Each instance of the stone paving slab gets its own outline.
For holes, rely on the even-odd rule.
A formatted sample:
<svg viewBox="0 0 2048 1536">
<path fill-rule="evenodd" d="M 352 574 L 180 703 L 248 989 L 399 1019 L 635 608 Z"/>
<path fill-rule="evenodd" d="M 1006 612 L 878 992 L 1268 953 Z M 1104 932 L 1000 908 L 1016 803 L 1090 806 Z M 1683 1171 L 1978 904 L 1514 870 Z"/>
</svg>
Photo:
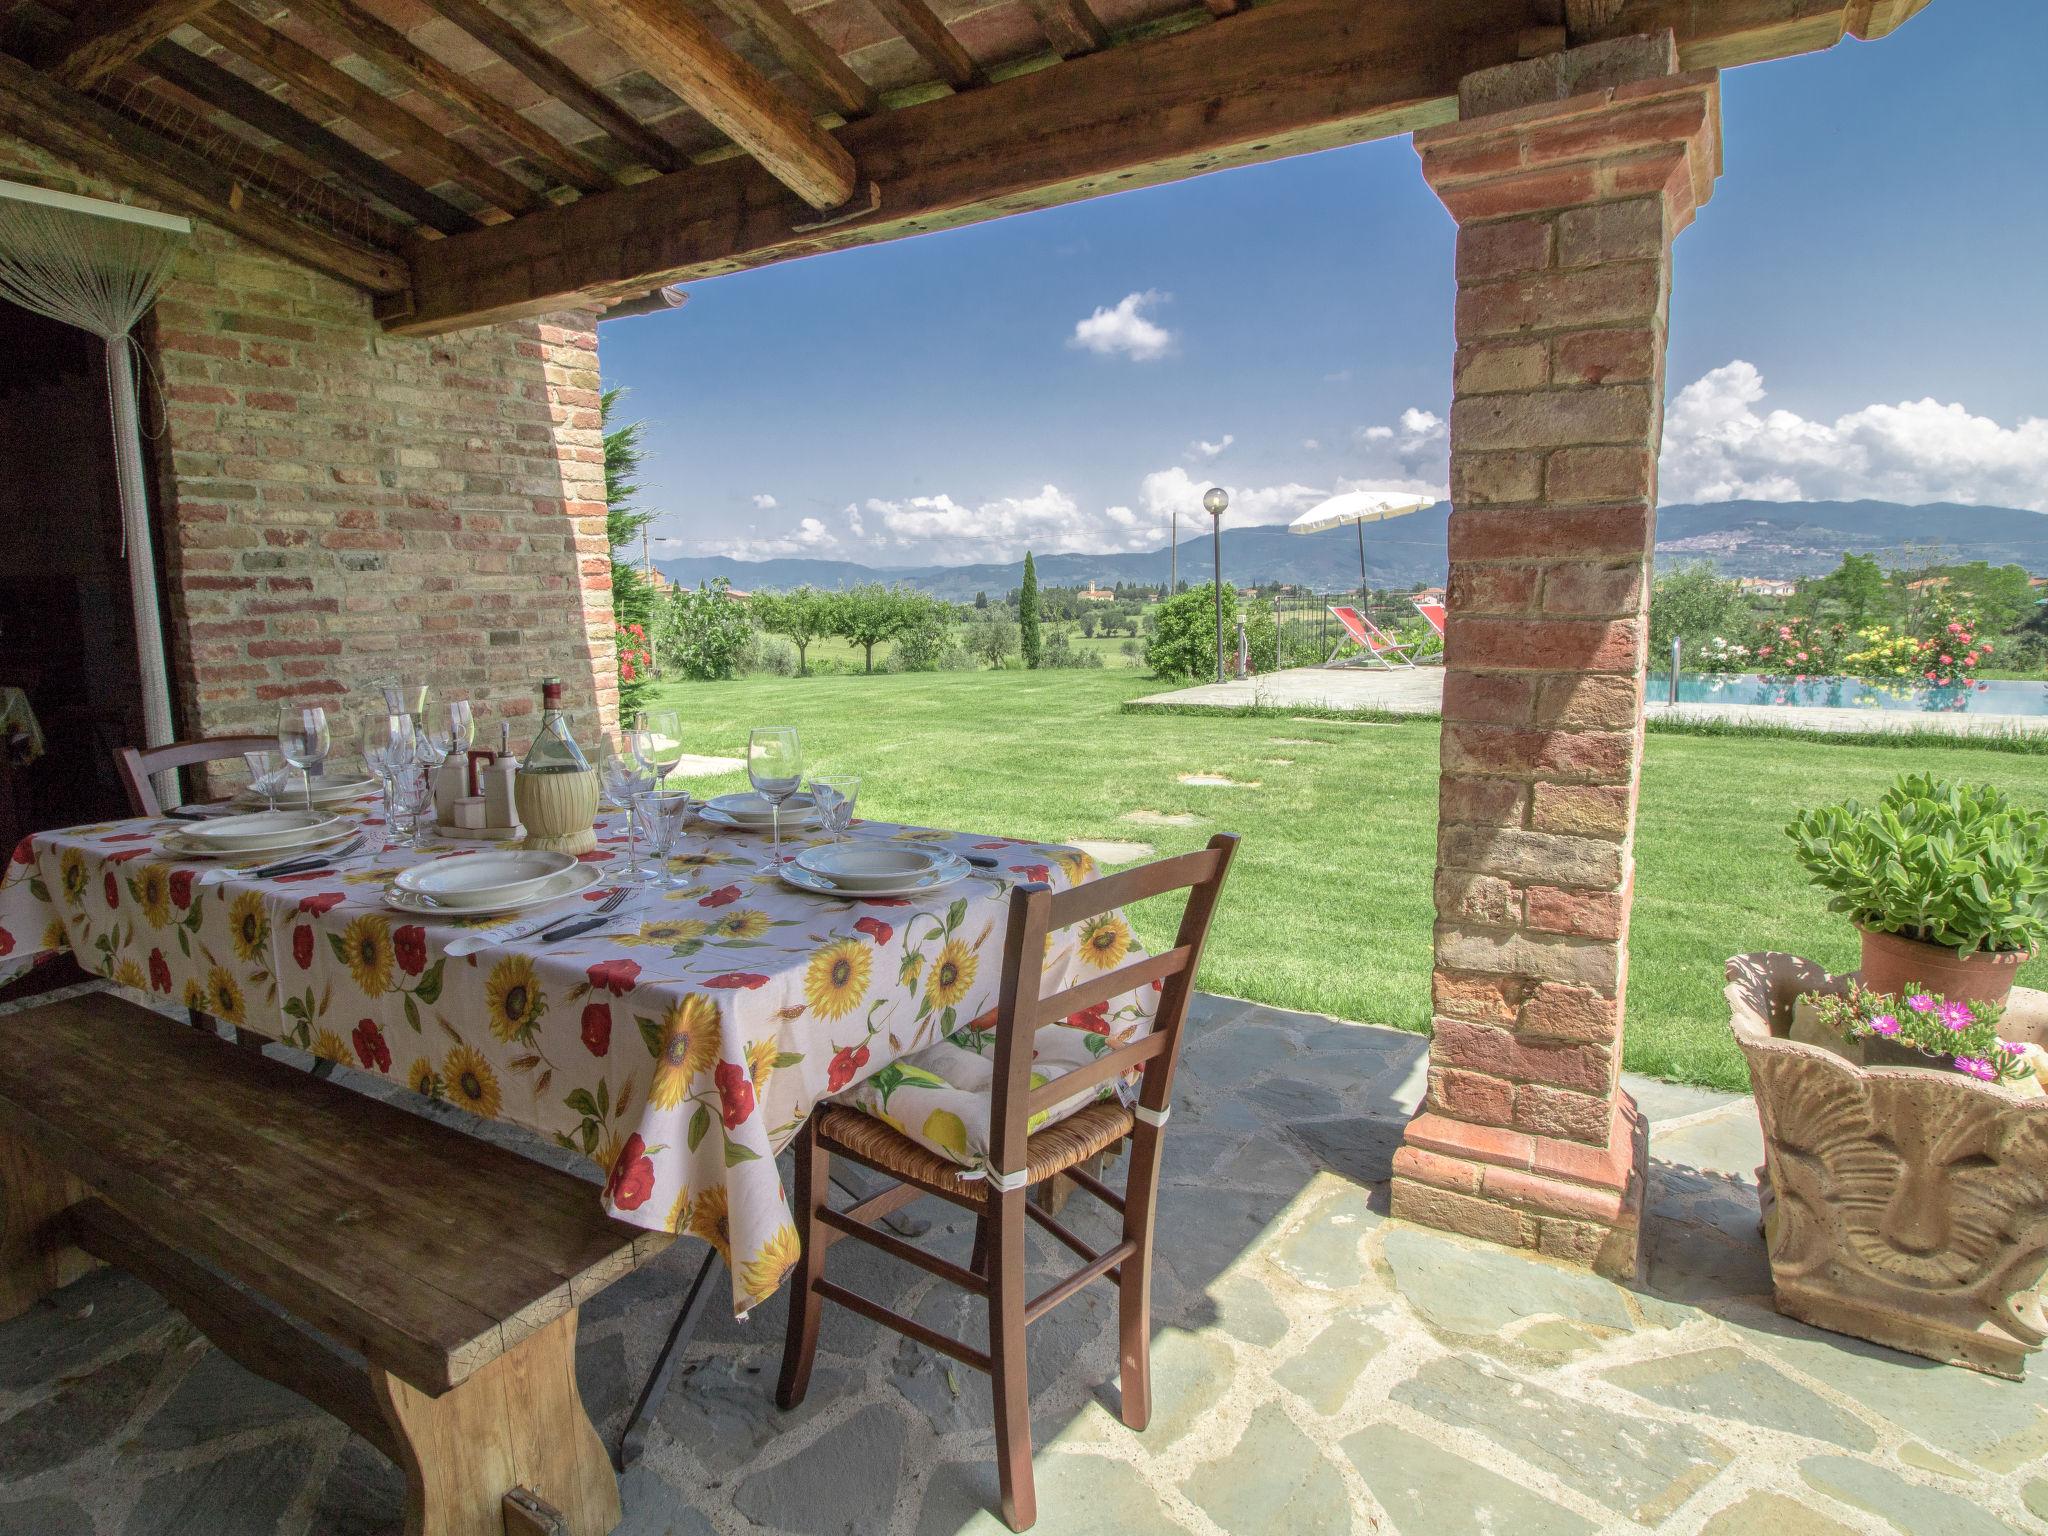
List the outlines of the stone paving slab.
<svg viewBox="0 0 2048 1536">
<path fill-rule="evenodd" d="M 1222 1536 L 1267 1531 L 1297 1536 L 1623 1536 L 1965 1536 L 2048 1531 L 2048 1388 L 1938 1367 L 1782 1319 L 1770 1308 L 1751 1178 L 1761 1147 L 1749 1100 L 1629 1080 L 1652 1125 L 1648 1281 L 1630 1289 L 1534 1258 L 1387 1219 L 1384 1162 L 1421 1093 L 1425 1046 L 1415 1036 L 1202 996 L 1167 1147 L 1154 1301 L 1154 1417 L 1142 1435 L 1119 1422 L 1114 1291 L 1096 1286 L 1032 1328 L 1031 1393 L 1042 1531 L 1051 1536 Z M 0 1326 L 0 1536 L 382 1536 L 401 1517 L 402 1481 L 370 1447 L 219 1357 L 136 1281 L 107 1270 Z M 785 1312 L 776 1301 L 743 1324 L 714 1315 L 694 1344 L 640 1466 L 624 1480 L 625 1536 L 996 1536 L 987 1384 L 975 1373 L 844 1313 L 828 1312 L 809 1400 L 787 1416 L 772 1404 Z M 615 1433 L 700 1255 L 681 1243 L 585 1309 L 578 1375 L 602 1433 Z M 980 1328 L 982 1309 L 881 1255 L 835 1246 L 832 1275 L 940 1327 Z M 936 1249 L 963 1260 L 972 1225 L 951 1207 L 928 1206 Z M 1033 1272 L 1049 1282 L 1065 1254 L 1034 1227 Z M 1111 1228 L 1084 1196 L 1066 1214 L 1093 1241 Z"/>
</svg>

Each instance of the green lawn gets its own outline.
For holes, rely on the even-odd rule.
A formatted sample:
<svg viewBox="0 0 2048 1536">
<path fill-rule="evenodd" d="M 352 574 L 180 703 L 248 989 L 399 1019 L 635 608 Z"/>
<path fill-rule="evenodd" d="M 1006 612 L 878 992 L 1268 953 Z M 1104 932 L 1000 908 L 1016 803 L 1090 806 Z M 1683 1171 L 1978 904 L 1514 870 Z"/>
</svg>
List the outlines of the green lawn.
<svg viewBox="0 0 2048 1536">
<path fill-rule="evenodd" d="M 1200 979 L 1208 990 L 1419 1031 L 1427 1027 L 1438 728 L 1435 722 L 1365 723 L 1210 715 L 1123 715 L 1120 703 L 1157 686 L 1138 673 L 1119 670 L 775 679 L 670 686 L 664 701 L 681 709 L 689 751 L 739 755 L 749 725 L 790 723 L 801 729 L 810 767 L 863 774 L 862 812 L 880 818 L 1052 840 L 1082 838 L 1142 841 L 1167 854 L 1197 846 L 1215 829 L 1245 835 Z M 1785 740 L 1651 735 L 1644 769 L 1626 1050 L 1629 1069 L 1708 1086 L 1743 1088 L 1744 1066 L 1726 1031 L 1721 964 L 1732 951 L 1761 948 L 1794 949 L 1839 970 L 1855 964 L 1855 936 L 1802 882 L 1780 828 L 1795 808 L 1850 793 L 1869 795 L 1907 766 L 1996 783 L 2036 803 L 2048 802 L 2048 759 L 1971 750 L 1864 747 Z M 1194 828 L 1136 826 L 1119 818 L 1136 809 L 1203 817 Z M 1251 787 L 1188 787 L 1180 773 L 1218 773 Z M 1151 944 L 1164 939 L 1164 915 L 1138 911 L 1138 927 Z M 2021 973 L 2030 985 L 2048 985 L 2048 960 Z M 734 779 L 696 781 L 714 793 L 739 784 Z"/>
</svg>

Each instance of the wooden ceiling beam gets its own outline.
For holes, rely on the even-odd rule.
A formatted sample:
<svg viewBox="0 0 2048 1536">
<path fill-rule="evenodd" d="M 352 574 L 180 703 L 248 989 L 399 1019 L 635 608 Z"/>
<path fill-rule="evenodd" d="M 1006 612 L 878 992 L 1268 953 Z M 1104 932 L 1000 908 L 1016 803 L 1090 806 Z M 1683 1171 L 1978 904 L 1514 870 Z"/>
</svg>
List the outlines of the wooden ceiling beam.
<svg viewBox="0 0 2048 1536">
<path fill-rule="evenodd" d="M 281 32 L 258 21 L 234 4 L 218 4 L 195 19 L 192 25 L 222 47 L 286 85 L 300 103 L 356 124 L 396 151 L 406 152 L 432 165 L 507 214 L 548 206 L 547 201 L 524 183 L 436 129 L 362 81 L 336 68 L 319 54 Z"/>
<path fill-rule="evenodd" d="M 986 76 L 980 65 L 966 51 L 924 0 L 869 0 L 872 6 L 938 73 L 941 79 L 957 91 L 985 85 Z"/>
<path fill-rule="evenodd" d="M 874 89 L 780 0 L 716 0 L 723 12 L 766 45 L 794 74 L 833 105 L 848 120 L 869 116 L 879 105 Z"/>
<path fill-rule="evenodd" d="M 548 93 L 654 170 L 668 173 L 684 163 L 674 148 L 623 107 L 529 38 L 509 21 L 477 0 L 426 0 L 430 7 L 490 50 L 538 88 Z"/>
<path fill-rule="evenodd" d="M 393 329 L 426 333 L 619 298 L 658 286 L 901 237 L 1453 121 L 1459 80 L 1470 71 L 1515 60 L 1531 14 L 1525 0 L 1271 0 L 1223 26 L 1200 28 L 1122 46 L 848 125 L 839 135 L 877 189 L 877 206 L 822 228 L 772 181 L 742 160 L 716 162 L 495 228 L 435 242 L 417 253 L 409 315 L 391 319 Z M 1753 62 L 1839 41 L 1855 0 L 1626 0 L 1622 17 L 1635 30 L 1674 25 L 1685 68 Z"/>
<path fill-rule="evenodd" d="M 852 195 L 856 178 L 854 162 L 842 146 L 710 30 L 690 9 L 672 0 L 564 0 L 569 10 L 613 43 L 657 81 L 672 91 L 815 210 L 838 208 Z"/>
<path fill-rule="evenodd" d="M 1072 57 L 1092 52 L 1106 46 L 1109 41 L 1107 30 L 1085 0 L 1029 0 L 1030 6 L 1049 42 L 1062 57 Z"/>
<path fill-rule="evenodd" d="M 0 130 L 184 213 L 205 220 L 317 270 L 378 294 L 402 294 L 409 284 L 407 261 L 395 253 L 359 244 L 306 223 L 196 153 L 121 116 L 8 55 L 0 54 Z"/>
<path fill-rule="evenodd" d="M 492 129 L 566 184 L 590 193 L 611 186 L 610 180 L 598 168 L 536 124 L 468 80 L 398 31 L 349 0 L 284 0 L 288 10 L 315 24 L 384 71 L 448 110 Z"/>
<path fill-rule="evenodd" d="M 448 235 L 482 227 L 476 219 L 441 199 L 371 155 L 296 112 L 290 106 L 225 69 L 174 43 L 164 42 L 148 50 L 139 61 L 158 76 L 210 106 L 291 149 L 339 178 L 359 194 L 368 194 L 436 230 Z"/>
<path fill-rule="evenodd" d="M 99 84 L 211 4 L 214 0 L 83 0 L 67 29 L 51 40 L 38 54 L 35 62 L 61 82 L 83 92 Z"/>
</svg>

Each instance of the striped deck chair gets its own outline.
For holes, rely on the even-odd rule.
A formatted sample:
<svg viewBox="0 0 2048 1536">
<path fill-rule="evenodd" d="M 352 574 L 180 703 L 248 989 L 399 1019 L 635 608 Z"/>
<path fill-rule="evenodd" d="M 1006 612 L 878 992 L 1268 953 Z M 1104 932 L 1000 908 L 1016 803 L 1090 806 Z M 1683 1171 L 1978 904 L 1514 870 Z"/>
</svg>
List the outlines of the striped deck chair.
<svg viewBox="0 0 2048 1536">
<path fill-rule="evenodd" d="M 1392 669 L 1415 666 L 1404 649 L 1357 608 L 1344 605 L 1329 605 L 1329 612 L 1337 619 L 1345 634 L 1324 665 L 1331 668 L 1359 665 Z M 1360 647 L 1362 654 L 1342 659 L 1337 655 L 1346 645 L 1354 643 Z"/>
</svg>

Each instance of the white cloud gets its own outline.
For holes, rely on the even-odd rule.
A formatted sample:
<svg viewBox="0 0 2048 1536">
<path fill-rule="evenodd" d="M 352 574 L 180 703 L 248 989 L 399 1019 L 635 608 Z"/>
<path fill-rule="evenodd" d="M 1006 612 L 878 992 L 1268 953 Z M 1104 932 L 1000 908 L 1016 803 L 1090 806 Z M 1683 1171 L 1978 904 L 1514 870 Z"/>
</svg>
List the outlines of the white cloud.
<svg viewBox="0 0 2048 1536">
<path fill-rule="evenodd" d="M 1156 360 L 1172 350 L 1174 333 L 1145 317 L 1143 312 L 1171 297 L 1154 289 L 1128 294 L 1112 308 L 1100 308 L 1076 324 L 1068 345 L 1106 355 L 1124 354 L 1137 361 Z"/>
<path fill-rule="evenodd" d="M 1339 384 L 1348 382 L 1355 376 L 1352 369 L 1344 369 L 1324 374 L 1322 378 L 1324 383 Z"/>
<path fill-rule="evenodd" d="M 1226 486 L 1231 498 L 1225 524 L 1237 526 L 1285 522 L 1330 494 L 1324 490 L 1294 482 L 1257 487 Z M 1193 478 L 1179 466 L 1147 473 L 1140 485 L 1140 500 L 1146 511 L 1161 524 L 1176 510 L 1184 518 L 1207 518 L 1201 499 L 1212 482 Z"/>
<path fill-rule="evenodd" d="M 1394 428 L 1383 425 L 1372 425 L 1362 429 L 1361 436 L 1367 441 L 1384 441 L 1392 439 L 1394 435 Z"/>
<path fill-rule="evenodd" d="M 1302 448 L 1306 451 L 1314 452 L 1319 451 L 1322 445 L 1318 439 L 1312 438 L 1302 439 Z"/>
<path fill-rule="evenodd" d="M 868 544 L 916 552 L 917 558 L 947 563 L 1017 560 L 1028 549 L 1041 553 L 1110 553 L 1140 551 L 1157 547 L 1164 536 L 1164 523 L 1124 506 L 1112 506 L 1098 513 L 1083 508 L 1072 495 L 1048 483 L 1032 496 L 999 498 L 968 506 L 945 494 L 896 500 L 870 498 L 862 508 L 875 526 Z"/>
<path fill-rule="evenodd" d="M 1224 433 L 1219 442 L 1199 439 L 1190 444 L 1188 457 L 1207 460 L 1217 458 L 1235 442 L 1234 434 Z"/>
<path fill-rule="evenodd" d="M 765 492 L 755 494 L 751 497 L 752 505 L 759 511 L 773 510 L 779 507 L 780 503 L 774 495 Z"/>
<path fill-rule="evenodd" d="M 1358 428 L 1353 435 L 1358 451 L 1353 460 L 1359 473 L 1338 480 L 1338 492 L 1363 489 L 1404 491 L 1444 499 L 1448 496 L 1448 429 L 1442 417 L 1428 410 L 1412 405 L 1401 412 L 1393 424 L 1377 423 Z"/>
<path fill-rule="evenodd" d="M 1759 370 L 1737 359 L 1684 387 L 1667 407 L 1660 473 L 1662 500 L 1675 503 L 1749 499 L 1778 501 L 1879 499 L 1910 503 L 1937 501 L 2010 505 L 2048 512 L 2048 419 L 2027 417 L 2011 428 L 1935 399 L 1869 405 L 1825 423 L 1790 412 L 1762 408 L 1767 392 Z"/>
</svg>

